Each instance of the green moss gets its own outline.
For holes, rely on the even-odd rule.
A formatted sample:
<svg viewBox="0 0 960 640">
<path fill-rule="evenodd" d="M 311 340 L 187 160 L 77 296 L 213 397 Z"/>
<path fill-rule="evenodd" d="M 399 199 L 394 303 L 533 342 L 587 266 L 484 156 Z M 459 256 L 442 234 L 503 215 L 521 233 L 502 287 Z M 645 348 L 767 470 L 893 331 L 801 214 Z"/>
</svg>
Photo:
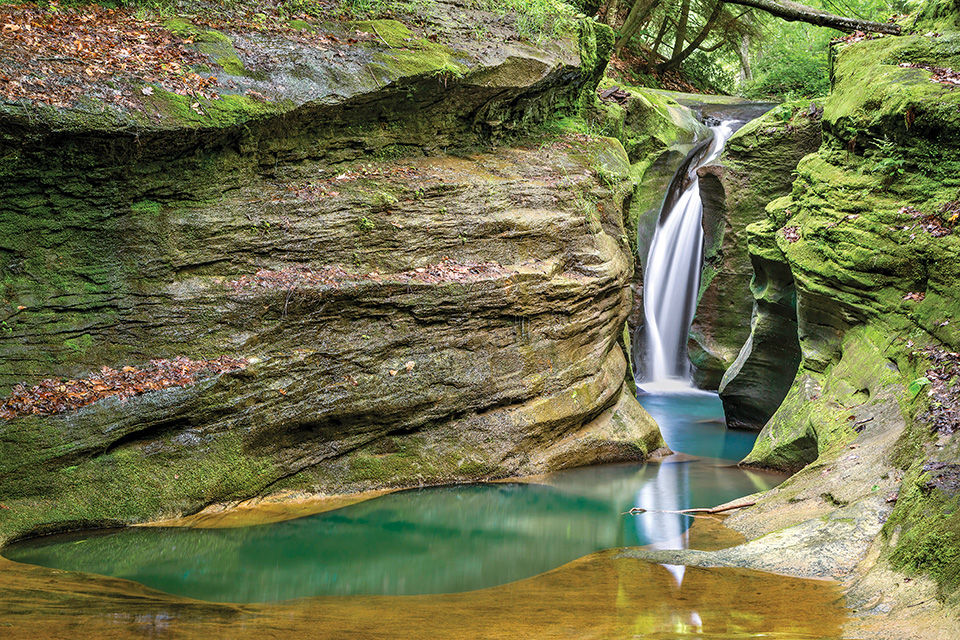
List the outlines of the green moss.
<svg viewBox="0 0 960 640">
<path fill-rule="evenodd" d="M 282 103 L 267 103 L 244 96 L 232 95 L 224 95 L 216 100 L 201 100 L 166 91 L 158 88 L 144 100 L 162 119 L 178 126 L 197 127 L 213 127 L 224 128 L 245 123 L 280 113 L 289 105 Z"/>
<path fill-rule="evenodd" d="M 904 27 L 915 29 L 919 32 L 939 32 L 960 31 L 960 0 L 925 0 L 919 11 L 918 15 L 912 20 L 908 20 Z"/>
<path fill-rule="evenodd" d="M 0 543 L 42 524 L 44 528 L 70 528 L 82 523 L 138 522 L 194 510 L 205 504 L 253 495 L 279 474 L 267 458 L 246 456 L 240 433 L 218 435 L 190 452 L 168 439 L 160 439 L 150 453 L 134 446 L 122 446 L 110 451 L 96 453 L 87 459 L 32 475 L 22 472 L 32 461 L 20 459 L 19 473 L 7 473 L 2 487 L 8 509 L 0 523 Z M 47 460 L 73 455 L 84 445 L 77 433 L 64 428 L 70 421 L 57 418 L 18 420 L 16 438 L 20 447 L 28 446 Z"/>
<path fill-rule="evenodd" d="M 138 214 L 156 215 L 160 213 L 162 209 L 162 205 L 158 202 L 150 200 L 142 200 L 131 205 L 131 212 Z"/>
<path fill-rule="evenodd" d="M 181 38 L 190 39 L 196 37 L 201 33 L 201 29 L 185 18 L 173 18 L 168 20 L 164 23 L 164 27 L 177 36 Z"/>
<path fill-rule="evenodd" d="M 231 39 L 226 35 L 218 31 L 202 29 L 184 18 L 175 18 L 165 21 L 164 26 L 176 36 L 186 39 L 191 39 L 197 44 L 200 51 L 212 57 L 217 64 L 227 73 L 233 75 L 245 75 L 245 70 Z"/>
<path fill-rule="evenodd" d="M 611 186 L 630 177 L 630 164 L 626 152 L 617 138 L 598 136 L 594 136 L 587 139 L 581 139 L 578 143 L 577 148 L 570 151 L 570 157 L 581 160 L 583 164 L 597 172 L 599 178 Z"/>
<path fill-rule="evenodd" d="M 856 155 L 875 149 L 886 141 L 894 145 L 907 163 L 928 171 L 941 171 L 938 163 L 949 162 L 950 166 L 943 176 L 956 175 L 957 144 L 960 139 L 960 93 L 943 90 L 943 85 L 930 80 L 931 73 L 923 68 L 901 67 L 902 63 L 955 67 L 960 63 L 960 33 L 933 38 L 918 35 L 880 39 L 842 46 L 838 50 L 834 72 L 834 87 L 824 113 L 825 151 L 831 151 L 836 162 L 842 157 Z"/>
<path fill-rule="evenodd" d="M 597 101 L 596 89 L 603 76 L 615 43 L 615 35 L 612 29 L 604 24 L 590 20 L 580 20 L 578 34 L 578 46 L 582 71 L 587 78 L 581 90 L 579 98 L 581 106 L 594 105 Z"/>
<path fill-rule="evenodd" d="M 924 471 L 923 458 L 915 459 L 902 484 L 896 507 L 884 527 L 884 533 L 888 538 L 898 531 L 898 536 L 890 556 L 891 563 L 896 568 L 913 573 L 924 573 L 933 578 L 939 586 L 941 598 L 957 601 L 960 590 L 960 494 L 945 492 L 931 477 L 931 473 Z"/>
<path fill-rule="evenodd" d="M 366 488 L 426 484 L 475 479 L 496 474 L 498 467 L 472 445 L 453 434 L 440 441 L 434 439 L 441 434 L 435 432 L 430 436 L 416 434 L 379 441 L 347 457 L 346 463 L 348 470 L 342 480 L 355 489 L 358 485 Z"/>
<path fill-rule="evenodd" d="M 706 128 L 699 120 L 693 111 L 682 105 L 665 93 L 637 87 L 625 87 L 630 96 L 625 125 L 628 138 L 623 142 L 633 162 L 652 163 L 655 154 L 666 148 L 690 145 L 707 134 Z"/>
<path fill-rule="evenodd" d="M 442 83 L 451 78 L 463 77 L 467 67 L 454 61 L 451 50 L 444 48 L 437 49 L 409 50 L 393 50 L 385 52 L 379 52 L 373 55 L 374 64 L 369 66 L 386 70 L 388 77 L 397 78 L 404 78 L 422 76 L 437 76 Z"/>
<path fill-rule="evenodd" d="M 88 349 L 94 344 L 94 338 L 89 334 L 83 334 L 77 338 L 65 340 L 64 345 L 78 354 L 85 354 Z"/>
<path fill-rule="evenodd" d="M 309 23 L 303 20 L 299 19 L 293 19 L 287 23 L 290 28 L 301 31 L 315 31 L 316 29 Z"/>
<path fill-rule="evenodd" d="M 373 71 L 385 73 L 388 78 L 414 77 L 426 75 L 437 76 L 443 80 L 462 77 L 468 69 L 459 59 L 458 54 L 448 47 L 424 38 L 416 38 L 406 25 L 394 20 L 367 20 L 348 23 L 348 28 L 374 34 L 382 42 L 391 48 L 373 54 L 374 63 L 368 67 Z"/>
<path fill-rule="evenodd" d="M 795 471 L 827 453 L 837 451 L 856 437 L 850 419 L 851 411 L 872 403 L 883 402 L 885 397 L 902 397 L 905 382 L 902 375 L 889 364 L 905 357 L 902 346 L 890 332 L 876 326 L 861 325 L 848 330 L 835 346 L 837 353 L 821 372 L 801 371 L 780 407 L 761 432 L 752 451 L 744 460 L 744 464 Z M 906 416 L 910 409 L 905 403 L 901 408 Z M 803 348 L 810 350 L 810 342 L 802 342 Z M 807 350 L 803 356 L 810 357 Z"/>
<path fill-rule="evenodd" d="M 436 44 L 423 39 L 414 39 L 411 31 L 405 24 L 395 20 L 363 20 L 346 23 L 346 28 L 351 31 L 355 30 L 368 33 L 374 34 L 390 47 L 396 49 L 400 49 L 411 46 L 418 48 Z"/>
</svg>

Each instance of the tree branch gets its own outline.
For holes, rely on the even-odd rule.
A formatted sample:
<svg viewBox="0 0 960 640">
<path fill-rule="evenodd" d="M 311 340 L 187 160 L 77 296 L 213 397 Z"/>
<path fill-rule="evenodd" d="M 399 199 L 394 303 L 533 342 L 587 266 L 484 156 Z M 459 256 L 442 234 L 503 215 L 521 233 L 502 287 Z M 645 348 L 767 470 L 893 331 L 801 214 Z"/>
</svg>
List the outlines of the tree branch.
<svg viewBox="0 0 960 640">
<path fill-rule="evenodd" d="M 657 513 L 680 514 L 695 514 L 699 513 L 712 514 L 722 513 L 731 510 L 753 506 L 757 503 L 755 501 L 747 502 L 724 506 L 709 508 L 694 508 L 679 510 L 656 510 L 634 507 L 620 515 L 633 515 L 650 512 Z"/>
</svg>

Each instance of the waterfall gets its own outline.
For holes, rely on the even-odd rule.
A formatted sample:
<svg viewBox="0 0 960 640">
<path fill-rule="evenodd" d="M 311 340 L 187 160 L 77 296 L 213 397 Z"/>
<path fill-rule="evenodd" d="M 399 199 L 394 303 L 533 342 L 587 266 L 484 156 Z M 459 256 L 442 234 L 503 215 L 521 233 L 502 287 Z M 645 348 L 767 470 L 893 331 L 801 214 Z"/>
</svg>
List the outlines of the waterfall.
<svg viewBox="0 0 960 640">
<path fill-rule="evenodd" d="M 650 247 L 644 279 L 644 332 L 642 342 L 646 356 L 643 379 L 640 383 L 644 391 L 659 390 L 680 390 L 692 388 L 691 367 L 686 351 L 689 329 L 692 322 L 697 302 L 703 250 L 702 207 L 697 169 L 716 160 L 734 130 L 735 121 L 726 121 L 711 128 L 714 136 L 689 155 L 674 177 L 664 202 Z"/>
</svg>

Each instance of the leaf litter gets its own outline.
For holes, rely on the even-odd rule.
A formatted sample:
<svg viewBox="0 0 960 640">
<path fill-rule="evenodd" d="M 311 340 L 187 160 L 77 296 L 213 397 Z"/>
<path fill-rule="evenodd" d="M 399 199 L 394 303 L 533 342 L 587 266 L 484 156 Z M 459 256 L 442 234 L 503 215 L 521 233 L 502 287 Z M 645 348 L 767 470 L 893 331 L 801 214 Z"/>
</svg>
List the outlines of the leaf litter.
<svg viewBox="0 0 960 640">
<path fill-rule="evenodd" d="M 203 76 L 190 70 L 195 66 L 209 64 L 206 56 L 190 47 L 192 41 L 175 35 L 158 22 L 136 18 L 127 11 L 91 5 L 47 11 L 26 5 L 0 5 L 0 99 L 10 102 L 22 100 L 62 107 L 69 106 L 92 94 L 107 101 L 132 106 L 137 91 L 130 86 L 117 88 L 117 81 L 152 83 L 177 94 L 209 98 L 215 98 L 216 78 Z"/>
<path fill-rule="evenodd" d="M 925 376 L 930 382 L 929 394 L 931 399 L 930 406 L 920 418 L 929 424 L 933 430 L 948 436 L 960 429 L 960 354 L 939 348 L 930 347 L 919 351 L 930 360 Z"/>
<path fill-rule="evenodd" d="M 262 269 L 251 275 L 245 275 L 226 284 L 237 292 L 252 288 L 281 289 L 293 289 L 299 286 L 328 286 L 337 287 L 343 283 L 367 280 L 379 283 L 385 281 L 389 282 L 438 284 L 448 282 L 463 282 L 508 277 L 516 274 L 495 262 L 462 262 L 443 257 L 439 262 L 401 272 L 384 274 L 375 271 L 364 275 L 354 274 L 336 266 L 325 266 L 317 268 L 311 268 L 300 266 L 290 266 L 277 270 Z"/>
<path fill-rule="evenodd" d="M 214 100 L 219 99 L 217 78 L 206 70 L 215 62 L 201 52 L 191 37 L 181 37 L 172 32 L 159 20 L 132 9 L 104 7 L 93 4 L 78 6 L 61 6 L 54 0 L 45 6 L 0 4 L 0 101 L 51 105 L 59 108 L 75 106 L 85 98 L 94 98 L 129 108 L 137 108 L 144 96 L 152 96 L 151 84 L 181 95 Z M 359 31 L 336 35 L 313 28 L 293 28 L 289 22 L 293 18 L 316 21 L 309 15 L 292 11 L 288 3 L 270 0 L 259 3 L 239 3 L 233 7 L 220 6 L 214 14 L 182 15 L 198 28 L 234 32 L 270 33 L 319 49 L 350 46 L 363 42 L 379 41 L 377 35 Z M 334 3 L 318 0 L 316 4 L 331 21 L 346 19 Z"/>
<path fill-rule="evenodd" d="M 23 383 L 14 386 L 11 395 L 0 401 L 0 419 L 10 419 L 27 415 L 52 415 L 74 410 L 111 396 L 116 396 L 123 400 L 152 391 L 175 387 L 183 387 L 193 385 L 198 378 L 243 369 L 248 365 L 247 359 L 224 356 L 210 360 L 193 360 L 182 356 L 170 359 L 153 359 L 146 367 L 125 366 L 118 370 L 106 366 L 84 378 L 63 380 L 59 379 L 46 379 L 29 388 Z"/>
</svg>

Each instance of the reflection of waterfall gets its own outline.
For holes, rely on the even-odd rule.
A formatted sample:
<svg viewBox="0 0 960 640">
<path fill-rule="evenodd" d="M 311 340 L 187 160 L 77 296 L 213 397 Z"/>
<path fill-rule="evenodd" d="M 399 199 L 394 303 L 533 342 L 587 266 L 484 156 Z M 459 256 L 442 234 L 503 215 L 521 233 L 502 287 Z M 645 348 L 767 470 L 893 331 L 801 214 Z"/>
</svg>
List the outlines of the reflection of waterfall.
<svg viewBox="0 0 960 640">
<path fill-rule="evenodd" d="M 686 352 L 687 337 L 697 302 L 703 249 L 702 208 L 697 170 L 715 160 L 733 131 L 734 123 L 729 121 L 712 128 L 713 138 L 691 154 L 677 172 L 663 205 L 657 227 L 650 246 L 644 278 L 644 335 L 641 344 L 645 345 L 646 356 L 643 390 L 655 389 L 687 388 L 691 386 L 689 361 Z"/>
<path fill-rule="evenodd" d="M 656 477 L 642 486 L 635 496 L 634 506 L 648 510 L 635 519 L 638 538 L 650 541 L 649 548 L 658 549 L 669 549 L 686 548 L 685 536 L 691 517 L 673 513 L 664 513 L 664 511 L 676 511 L 687 508 L 689 504 L 689 464 L 665 461 L 660 464 Z M 682 583 L 685 567 L 678 565 L 664 565 L 674 577 L 678 588 Z"/>
</svg>

